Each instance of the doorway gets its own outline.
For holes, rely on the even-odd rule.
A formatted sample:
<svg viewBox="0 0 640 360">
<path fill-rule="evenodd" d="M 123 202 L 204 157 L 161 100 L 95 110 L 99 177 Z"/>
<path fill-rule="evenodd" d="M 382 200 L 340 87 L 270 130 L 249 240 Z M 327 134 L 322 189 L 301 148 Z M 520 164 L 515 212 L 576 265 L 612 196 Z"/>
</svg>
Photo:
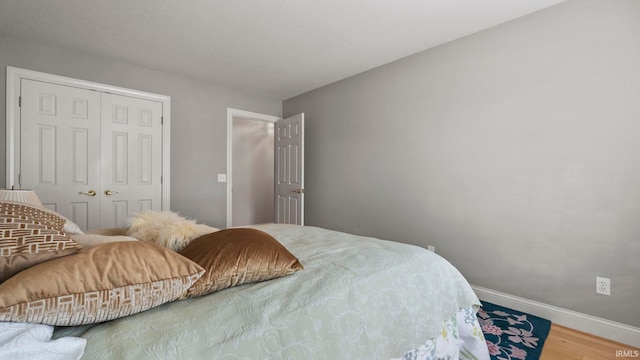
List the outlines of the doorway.
<svg viewBox="0 0 640 360">
<path fill-rule="evenodd" d="M 227 114 L 227 227 L 273 222 L 274 218 L 274 132 L 275 122 L 282 118 L 234 109 L 228 109 Z"/>
</svg>

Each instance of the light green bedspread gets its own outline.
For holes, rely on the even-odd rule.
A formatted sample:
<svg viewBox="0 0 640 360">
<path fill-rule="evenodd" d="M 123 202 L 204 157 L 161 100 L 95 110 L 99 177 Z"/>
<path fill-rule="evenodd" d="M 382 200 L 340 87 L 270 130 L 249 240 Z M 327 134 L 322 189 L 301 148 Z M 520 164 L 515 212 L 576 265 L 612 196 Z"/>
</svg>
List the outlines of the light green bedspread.
<svg viewBox="0 0 640 360">
<path fill-rule="evenodd" d="M 56 336 L 80 336 L 88 339 L 84 359 L 375 359 L 387 359 L 401 356 L 405 352 L 440 334 L 445 320 L 452 318 L 459 309 L 480 303 L 464 277 L 449 263 L 439 256 L 416 246 L 346 234 L 314 227 L 268 224 L 253 227 L 271 234 L 299 259 L 306 269 L 291 275 L 260 283 L 243 285 L 198 298 L 177 301 L 131 316 L 98 325 L 56 329 Z"/>
</svg>

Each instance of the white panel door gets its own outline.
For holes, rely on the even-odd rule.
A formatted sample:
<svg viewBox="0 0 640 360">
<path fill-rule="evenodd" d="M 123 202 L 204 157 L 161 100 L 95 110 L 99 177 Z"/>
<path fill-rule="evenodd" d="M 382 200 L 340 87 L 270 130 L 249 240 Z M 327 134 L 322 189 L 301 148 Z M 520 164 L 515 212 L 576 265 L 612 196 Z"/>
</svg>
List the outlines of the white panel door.
<svg viewBox="0 0 640 360">
<path fill-rule="evenodd" d="M 303 113 L 281 120 L 277 121 L 275 125 L 275 175 L 276 179 L 275 190 L 276 223 L 296 224 L 304 225 L 304 114 Z"/>
<path fill-rule="evenodd" d="M 20 172 L 20 187 L 28 189 L 33 189 L 48 208 L 59 212 L 75 222 L 84 229 L 100 227 L 100 198 L 96 195 L 100 188 L 100 93 L 83 89 L 37 81 L 21 79 Z"/>
<path fill-rule="evenodd" d="M 126 225 L 130 215 L 147 209 L 161 210 L 162 206 L 162 106 L 161 102 L 105 93 L 102 96 L 102 189 L 102 227 L 122 227 Z"/>
</svg>

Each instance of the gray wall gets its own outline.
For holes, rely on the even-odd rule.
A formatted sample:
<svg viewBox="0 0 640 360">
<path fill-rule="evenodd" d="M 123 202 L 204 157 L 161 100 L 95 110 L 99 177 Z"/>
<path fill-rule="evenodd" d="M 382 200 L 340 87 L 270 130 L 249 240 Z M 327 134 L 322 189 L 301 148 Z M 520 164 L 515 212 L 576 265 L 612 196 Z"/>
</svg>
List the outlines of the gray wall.
<svg viewBox="0 0 640 360">
<path fill-rule="evenodd" d="M 157 71 L 120 62 L 79 53 L 27 40 L 21 40 L 0 35 L 0 113 L 4 119 L 5 109 L 5 97 L 6 65 L 64 76 L 171 96 L 171 209 L 183 215 L 216 227 L 226 227 L 226 184 L 217 182 L 217 173 L 226 173 L 226 125 L 227 107 L 277 116 L 281 115 L 282 101 L 248 94 L 168 73 Z M 6 186 L 5 122 L 0 123 L 0 187 Z"/>
<path fill-rule="evenodd" d="M 285 101 L 282 107 L 285 117 L 303 111 L 306 117 L 306 224 L 422 245 L 435 244 L 436 251 L 456 265 L 472 284 L 639 327 L 640 319 L 640 189 L 640 0 L 582 0 L 567 2 L 361 74 Z M 595 275 L 611 278 L 612 293 L 610 297 L 595 294 Z"/>
</svg>

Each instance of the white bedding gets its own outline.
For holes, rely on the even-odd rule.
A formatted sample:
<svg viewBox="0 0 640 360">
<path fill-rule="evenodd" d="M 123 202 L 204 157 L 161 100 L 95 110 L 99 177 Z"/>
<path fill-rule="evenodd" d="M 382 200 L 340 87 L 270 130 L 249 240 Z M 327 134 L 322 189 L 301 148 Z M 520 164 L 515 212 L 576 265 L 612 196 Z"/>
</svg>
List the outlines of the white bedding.
<svg viewBox="0 0 640 360">
<path fill-rule="evenodd" d="M 81 338 L 73 337 L 67 337 L 51 340 L 54 329 L 54 327 L 49 325 L 22 323 L 0 322 L 0 359 L 23 360 L 76 360 L 80 359 L 84 351 L 86 340 Z"/>
</svg>

